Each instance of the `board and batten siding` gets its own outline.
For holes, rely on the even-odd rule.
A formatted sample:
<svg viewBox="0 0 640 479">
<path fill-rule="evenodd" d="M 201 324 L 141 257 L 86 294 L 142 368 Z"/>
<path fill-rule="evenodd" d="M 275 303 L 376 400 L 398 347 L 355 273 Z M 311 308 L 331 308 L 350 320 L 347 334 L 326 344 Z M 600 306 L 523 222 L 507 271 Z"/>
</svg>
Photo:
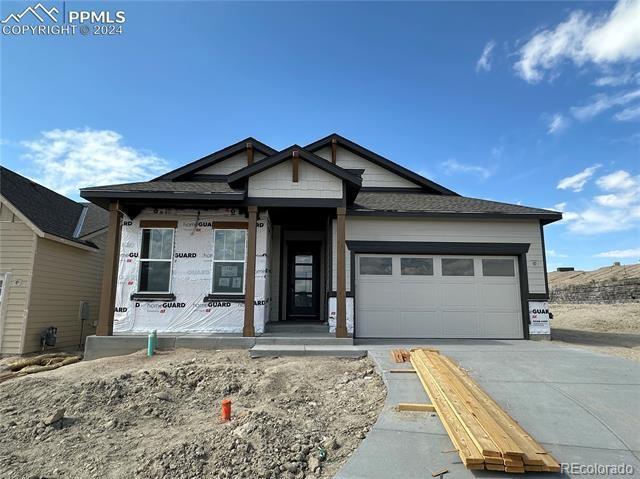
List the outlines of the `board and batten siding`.
<svg viewBox="0 0 640 479">
<path fill-rule="evenodd" d="M 342 168 L 349 169 L 363 169 L 362 180 L 362 187 L 377 187 L 400 188 L 414 188 L 418 189 L 421 187 L 414 183 L 403 178 L 385 168 L 371 162 L 345 149 L 338 147 L 336 154 L 336 165 Z M 315 154 L 331 162 L 331 147 L 325 147 L 315 152 Z"/>
<path fill-rule="evenodd" d="M 459 242 L 506 243 L 530 243 L 529 251 L 526 255 L 529 287 L 529 293 L 546 293 L 542 244 L 538 220 L 507 220 L 459 219 L 360 217 L 346 216 L 346 240 L 373 241 Z M 332 247 L 332 290 L 336 289 L 336 264 L 335 235 L 336 227 L 334 219 L 333 224 Z M 346 250 L 346 266 L 347 290 L 350 291 L 350 251 Z"/>
<path fill-rule="evenodd" d="M 81 324 L 79 317 L 79 310 L 81 301 L 88 301 L 90 305 L 90 320 L 85 322 L 83 336 L 96 334 L 92 323 L 97 320 L 100 294 L 106 232 L 102 232 L 89 239 L 100 248 L 94 251 L 89 251 L 48 239 L 38 238 L 34 264 L 29 314 L 24 336 L 24 353 L 40 350 L 40 334 L 50 326 L 58 327 L 56 348 L 76 347 L 80 344 Z"/>
<path fill-rule="evenodd" d="M 338 199 L 343 195 L 341 179 L 301 159 L 299 165 L 298 182 L 292 182 L 292 160 L 285 161 L 254 175 L 249 178 L 248 197 L 305 198 Z"/>
<path fill-rule="evenodd" d="M 239 170 L 247 166 L 248 166 L 247 152 L 242 152 L 218 163 L 198 171 L 197 174 L 212 174 L 219 175 L 217 174 L 227 175 Z M 266 156 L 254 150 L 254 162 L 258 162 L 265 158 Z"/>
<path fill-rule="evenodd" d="M 3 285 L 4 291 L 0 313 L 0 355 L 21 354 L 21 350 L 23 326 L 29 310 L 29 293 L 32 281 L 32 271 L 36 241 L 36 235 L 29 227 L 13 214 L 7 206 L 0 203 L 0 274 L 10 273 L 7 283 Z"/>
</svg>

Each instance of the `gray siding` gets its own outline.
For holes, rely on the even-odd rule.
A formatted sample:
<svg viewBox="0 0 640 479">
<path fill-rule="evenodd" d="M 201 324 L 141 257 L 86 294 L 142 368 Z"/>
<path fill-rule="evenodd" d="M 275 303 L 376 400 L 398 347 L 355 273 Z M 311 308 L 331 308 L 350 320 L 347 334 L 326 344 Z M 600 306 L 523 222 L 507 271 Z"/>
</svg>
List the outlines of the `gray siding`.
<svg viewBox="0 0 640 479">
<path fill-rule="evenodd" d="M 107 233 L 102 233 L 90 239 L 101 249 L 94 251 L 89 251 L 43 238 L 37 238 L 37 246 L 34 265 L 29 315 L 25 331 L 23 353 L 38 351 L 41 332 L 51 325 L 58 328 L 57 347 L 66 348 L 77 346 L 80 342 L 81 322 L 79 318 L 80 301 L 89 301 L 91 309 L 91 320 L 85 323 L 84 335 L 95 334 L 92 322 L 97 321 L 103 264 L 104 246 Z"/>
<path fill-rule="evenodd" d="M 0 204 L 0 274 L 10 273 L 9 279 L 5 287 L 3 304 L 0 310 L 0 355 L 21 354 L 22 332 L 29 305 L 29 291 L 31 287 L 36 235 L 28 226 L 17 218 L 6 205 Z"/>
<path fill-rule="evenodd" d="M 295 184 L 292 180 L 292 160 L 283 162 L 249 178 L 248 197 L 304 198 L 342 199 L 342 180 L 323 170 L 303 160 L 300 160 L 298 180 Z"/>
<path fill-rule="evenodd" d="M 347 169 L 365 169 L 362 177 L 363 182 L 362 187 L 378 187 L 401 188 L 420 188 L 418 185 L 403 178 L 390 171 L 367 160 L 345 149 L 338 147 L 337 151 L 336 160 L 337 166 Z M 327 147 L 315 152 L 317 155 L 330 161 L 331 157 L 331 147 Z"/>
<path fill-rule="evenodd" d="M 527 257 L 529 293 L 545 293 L 545 286 L 542 244 L 538 220 L 473 220 L 451 219 L 407 218 L 361 218 L 348 216 L 346 223 L 346 240 L 382 241 L 489 242 L 503 243 L 516 242 L 525 242 L 531 244 Z M 333 290 L 336 286 L 335 221 L 334 219 L 332 246 L 332 280 Z M 350 256 L 347 250 L 347 278 L 350 278 Z"/>
</svg>

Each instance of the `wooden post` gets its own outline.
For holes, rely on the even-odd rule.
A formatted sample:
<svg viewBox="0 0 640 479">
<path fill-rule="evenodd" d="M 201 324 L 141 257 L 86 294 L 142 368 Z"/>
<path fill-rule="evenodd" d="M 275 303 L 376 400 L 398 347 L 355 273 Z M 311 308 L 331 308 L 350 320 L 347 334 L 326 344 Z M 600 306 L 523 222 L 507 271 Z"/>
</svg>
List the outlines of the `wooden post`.
<svg viewBox="0 0 640 479">
<path fill-rule="evenodd" d="M 120 243 L 121 235 L 121 224 L 122 214 L 119 209 L 119 203 L 113 200 L 109 205 L 109 223 L 106 242 L 100 302 L 99 310 L 98 323 L 96 330 L 96 335 L 101 336 L 109 336 L 113 335 L 113 323 L 118 273 Z"/>
<path fill-rule="evenodd" d="M 245 302 L 243 336 L 248 337 L 255 337 L 254 318 L 255 282 L 256 252 L 257 216 L 258 210 L 257 206 L 248 206 L 249 217 L 248 228 L 247 253 L 246 278 L 245 289 Z"/>
<path fill-rule="evenodd" d="M 337 139 L 335 138 L 333 138 L 331 142 L 331 153 L 332 163 L 335 164 L 336 164 L 337 160 Z"/>
<path fill-rule="evenodd" d="M 345 243 L 345 224 L 346 208 L 340 206 L 337 210 L 337 223 L 336 244 L 337 266 L 337 302 L 336 333 L 336 337 L 340 338 L 344 338 L 348 337 L 346 322 L 346 279 L 345 256 L 346 252 Z"/>
<path fill-rule="evenodd" d="M 253 164 L 254 162 L 254 153 L 253 146 L 251 142 L 247 142 L 246 144 L 247 152 L 247 165 L 249 166 Z"/>
<path fill-rule="evenodd" d="M 292 182 L 293 182 L 297 183 L 299 179 L 299 158 L 298 151 L 294 150 L 292 154 Z"/>
</svg>

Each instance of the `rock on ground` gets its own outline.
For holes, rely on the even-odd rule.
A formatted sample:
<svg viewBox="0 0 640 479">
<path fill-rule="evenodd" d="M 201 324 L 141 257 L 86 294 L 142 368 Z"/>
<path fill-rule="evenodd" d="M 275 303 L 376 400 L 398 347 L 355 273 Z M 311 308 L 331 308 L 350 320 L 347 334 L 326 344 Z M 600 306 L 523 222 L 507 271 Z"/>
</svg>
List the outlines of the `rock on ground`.
<svg viewBox="0 0 640 479">
<path fill-rule="evenodd" d="M 275 478 L 309 479 L 331 477 L 353 452 L 376 419 L 384 401 L 385 387 L 368 359 L 303 358 L 249 359 L 246 351 L 211 352 L 180 350 L 147 358 L 143 352 L 128 356 L 80 363 L 52 371 L 14 379 L 0 384 L 0 478 L 46 477 L 51 478 Z M 220 404 L 223 398 L 232 399 L 232 422 L 220 422 Z M 53 425 L 47 425 L 53 413 L 64 409 L 64 418 Z"/>
</svg>

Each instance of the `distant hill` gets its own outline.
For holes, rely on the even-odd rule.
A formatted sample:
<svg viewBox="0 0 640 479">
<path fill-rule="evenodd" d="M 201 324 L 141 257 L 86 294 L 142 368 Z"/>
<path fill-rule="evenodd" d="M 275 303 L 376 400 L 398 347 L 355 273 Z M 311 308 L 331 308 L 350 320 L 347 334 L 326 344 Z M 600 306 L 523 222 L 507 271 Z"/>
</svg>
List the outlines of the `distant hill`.
<svg viewBox="0 0 640 479">
<path fill-rule="evenodd" d="M 615 282 L 627 279 L 636 279 L 640 278 L 640 264 L 635 264 L 631 265 L 627 265 L 603 267 L 593 271 L 580 271 L 560 272 L 556 271 L 548 273 L 549 286 L 551 289 L 560 287 L 589 284 L 595 282 Z"/>
<path fill-rule="evenodd" d="M 640 297 L 640 263 L 631 265 L 610 266 L 591 271 L 548 272 L 548 277 L 551 302 L 591 302 L 596 303 L 638 301 Z"/>
</svg>

